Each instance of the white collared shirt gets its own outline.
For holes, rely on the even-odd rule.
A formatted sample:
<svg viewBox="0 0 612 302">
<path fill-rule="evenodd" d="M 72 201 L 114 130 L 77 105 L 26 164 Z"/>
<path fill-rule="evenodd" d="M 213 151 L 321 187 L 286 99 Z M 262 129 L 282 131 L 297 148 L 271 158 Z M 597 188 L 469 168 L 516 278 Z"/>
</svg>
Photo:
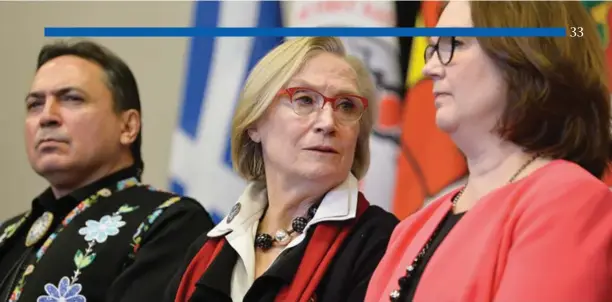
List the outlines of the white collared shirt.
<svg viewBox="0 0 612 302">
<path fill-rule="evenodd" d="M 231 295 L 232 301 L 242 301 L 244 297 L 255 280 L 255 249 L 254 242 L 259 222 L 267 206 L 267 189 L 260 183 L 249 183 L 233 209 L 239 208 L 238 213 L 231 213 L 227 216 L 206 235 L 210 237 L 218 237 L 225 236 L 227 241 L 238 254 L 238 260 L 233 270 L 231 284 Z M 351 173 L 344 182 L 327 193 L 321 202 L 314 217 L 307 225 L 303 233 L 293 239 L 281 252 L 296 246 L 304 240 L 306 232 L 315 224 L 324 221 L 340 221 L 352 219 L 356 216 L 358 200 L 358 179 Z"/>
</svg>

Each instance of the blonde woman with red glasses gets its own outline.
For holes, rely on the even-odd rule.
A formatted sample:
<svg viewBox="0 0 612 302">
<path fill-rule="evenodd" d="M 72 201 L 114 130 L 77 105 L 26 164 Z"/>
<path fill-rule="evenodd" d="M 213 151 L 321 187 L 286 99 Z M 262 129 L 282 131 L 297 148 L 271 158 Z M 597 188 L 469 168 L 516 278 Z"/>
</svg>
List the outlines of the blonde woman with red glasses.
<svg viewBox="0 0 612 302">
<path fill-rule="evenodd" d="M 358 180 L 364 176 L 369 166 L 369 138 L 373 122 L 372 101 L 374 97 L 374 87 L 369 73 L 359 61 L 347 56 L 340 39 L 328 38 L 293 38 L 267 54 L 253 69 L 242 92 L 232 125 L 232 157 L 235 169 L 249 184 L 226 218 L 212 230 L 195 242 L 188 254 L 184 267 L 172 281 L 166 298 L 168 302 L 253 301 L 363 301 L 369 280 L 385 249 L 393 229 L 398 222 L 393 215 L 369 203 L 359 191 Z"/>
</svg>

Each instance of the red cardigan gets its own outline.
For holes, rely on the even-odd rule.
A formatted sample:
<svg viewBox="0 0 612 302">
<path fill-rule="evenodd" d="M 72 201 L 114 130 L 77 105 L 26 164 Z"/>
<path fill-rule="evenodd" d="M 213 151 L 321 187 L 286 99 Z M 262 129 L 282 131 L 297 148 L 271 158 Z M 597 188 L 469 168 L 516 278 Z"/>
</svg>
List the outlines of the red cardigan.
<svg viewBox="0 0 612 302">
<path fill-rule="evenodd" d="M 575 164 L 558 159 L 539 169 L 527 177 L 493 191 L 481 199 L 456 225 L 440 245 L 426 267 L 414 297 L 414 302 L 518 302 L 595 302 L 612 301 L 612 193 L 606 185 Z M 450 193 L 403 221 L 394 231 L 386 253 L 372 277 L 366 297 L 366 302 L 389 301 L 389 293 L 398 287 L 398 281 L 437 225 L 450 209 L 450 199 L 456 191 Z"/>
</svg>

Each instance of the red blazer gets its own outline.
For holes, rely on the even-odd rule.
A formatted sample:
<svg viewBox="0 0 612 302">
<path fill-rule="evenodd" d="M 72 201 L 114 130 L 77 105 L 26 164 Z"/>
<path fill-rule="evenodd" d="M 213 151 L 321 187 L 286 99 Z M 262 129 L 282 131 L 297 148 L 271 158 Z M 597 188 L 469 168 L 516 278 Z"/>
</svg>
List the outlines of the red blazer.
<svg viewBox="0 0 612 302">
<path fill-rule="evenodd" d="M 481 199 L 455 226 L 440 245 L 426 267 L 414 297 L 414 302 L 567 302 L 595 302 L 612 301 L 612 193 L 606 185 L 575 164 L 558 159 L 539 169 L 527 177 L 493 191 Z M 366 297 L 366 302 L 381 301 L 389 302 L 389 293 L 398 287 L 398 281 L 438 224 L 451 207 L 450 199 L 456 191 L 450 193 L 403 221 L 394 231 L 386 253 L 372 277 Z"/>
</svg>

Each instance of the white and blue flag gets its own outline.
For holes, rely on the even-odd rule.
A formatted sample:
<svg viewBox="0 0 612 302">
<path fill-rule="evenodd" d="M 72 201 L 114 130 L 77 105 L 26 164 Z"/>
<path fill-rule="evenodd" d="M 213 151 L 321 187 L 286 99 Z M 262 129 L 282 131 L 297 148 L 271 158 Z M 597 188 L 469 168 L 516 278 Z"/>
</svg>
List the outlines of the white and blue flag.
<svg viewBox="0 0 612 302">
<path fill-rule="evenodd" d="M 235 106 L 244 82 L 250 70 L 267 52 L 282 42 L 280 37 L 231 37 L 227 38 L 193 37 L 190 42 L 182 100 L 179 119 L 173 138 L 170 164 L 171 186 L 172 191 L 195 198 L 202 203 L 217 222 L 227 213 L 242 192 L 246 184 L 232 169 L 230 150 L 230 125 Z M 281 9 L 279 1 L 195 1 L 193 26 L 204 27 L 282 27 Z"/>
</svg>

